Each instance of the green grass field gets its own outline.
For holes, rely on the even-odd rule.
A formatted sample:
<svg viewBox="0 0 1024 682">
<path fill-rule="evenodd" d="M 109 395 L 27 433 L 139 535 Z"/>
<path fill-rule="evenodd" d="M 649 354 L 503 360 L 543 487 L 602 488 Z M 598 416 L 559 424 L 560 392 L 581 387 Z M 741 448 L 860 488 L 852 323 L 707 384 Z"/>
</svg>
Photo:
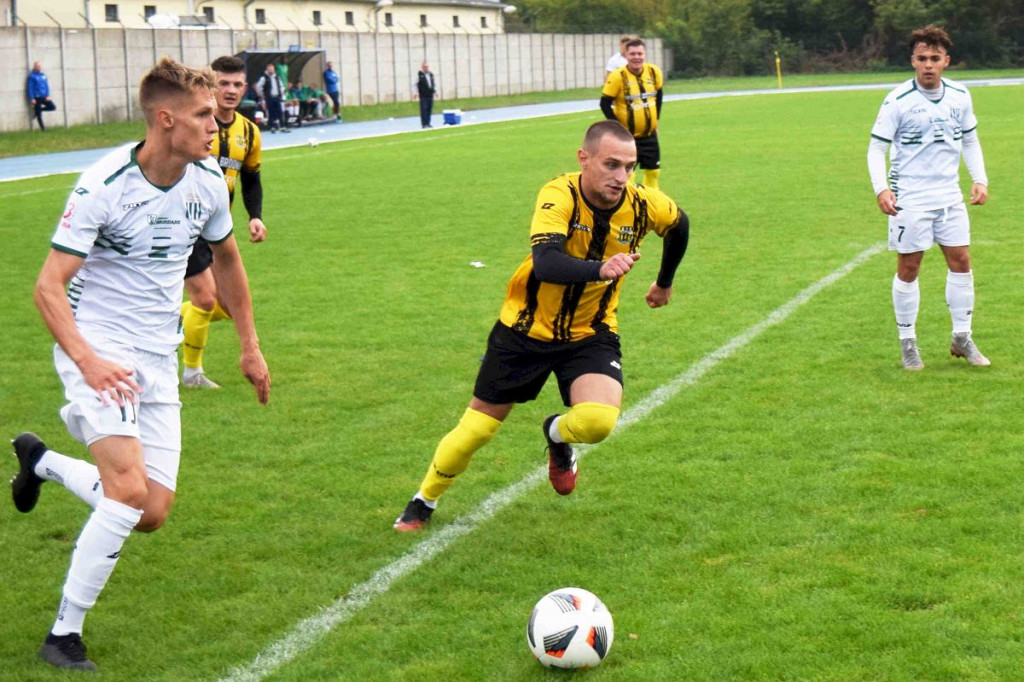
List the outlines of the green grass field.
<svg viewBox="0 0 1024 682">
<path fill-rule="evenodd" d="M 971 211 L 977 296 L 975 339 L 994 366 L 979 371 L 949 357 L 944 267 L 936 250 L 925 258 L 918 334 L 926 369 L 915 374 L 901 370 L 890 296 L 894 257 L 879 251 L 759 334 L 750 332 L 807 289 L 884 240 L 885 226 L 866 177 L 866 145 L 882 92 L 737 97 L 666 104 L 662 123 L 663 187 L 692 217 L 691 240 L 670 307 L 651 311 L 641 300 L 661 258 L 655 236 L 625 286 L 620 313 L 626 383 L 624 414 L 642 415 L 584 456 L 577 492 L 562 499 L 543 481 L 515 496 L 491 518 L 478 521 L 480 504 L 546 465 L 538 424 L 561 405 L 553 384 L 533 403 L 519 407 L 443 500 L 428 532 L 396 534 L 389 525 L 417 487 L 438 439 L 454 425 L 469 399 L 476 367 L 512 271 L 526 253 L 535 193 L 548 178 L 575 167 L 574 151 L 592 115 L 574 115 L 272 152 L 264 160 L 266 244 L 242 244 L 253 287 L 258 327 L 274 380 L 270 406 L 261 409 L 237 369 L 237 345 L 230 325 L 215 325 L 204 365 L 223 391 L 183 394 L 184 450 L 176 509 L 160 533 L 131 537 L 112 579 L 86 622 L 85 639 L 106 680 L 216 680 L 243 668 L 249 679 L 414 681 L 451 680 L 1019 680 L 1024 646 L 1024 600 L 1021 383 L 1024 373 L 1020 315 L 1024 302 L 1019 86 L 973 89 L 991 186 L 990 204 Z M 9 251 L 0 274 L 6 332 L 0 388 L 4 435 L 35 429 L 55 449 L 82 455 L 56 415 L 63 395 L 52 365 L 49 337 L 31 303 L 32 284 L 73 178 L 62 176 L 0 185 L 0 234 Z M 63 489 L 48 483 L 36 512 L 26 516 L 0 504 L 0 679 L 78 679 L 49 669 L 34 655 L 53 618 L 72 545 L 88 510 Z M 543 593 L 569 584 L 600 595 L 615 616 L 616 638 L 608 659 L 596 670 L 570 675 L 542 669 L 527 650 L 523 631 L 533 604 Z M 319 640 L 302 628 L 296 654 L 275 665 L 253 659 L 344 596 L 342 620 Z M 408 555 L 427 560 L 364 603 L 359 601 L 376 574 Z M 647 414 L 648 397 L 724 347 L 709 368 Z M 466 522 L 477 526 L 427 558 L 425 547 Z"/>
</svg>

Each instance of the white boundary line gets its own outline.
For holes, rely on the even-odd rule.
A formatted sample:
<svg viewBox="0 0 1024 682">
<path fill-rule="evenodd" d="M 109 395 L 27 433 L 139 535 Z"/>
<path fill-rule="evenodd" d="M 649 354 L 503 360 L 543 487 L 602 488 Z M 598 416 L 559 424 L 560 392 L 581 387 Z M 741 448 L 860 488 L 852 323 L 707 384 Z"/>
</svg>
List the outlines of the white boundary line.
<svg viewBox="0 0 1024 682">
<path fill-rule="evenodd" d="M 283 637 L 267 646 L 246 666 L 232 669 L 220 682 L 254 682 L 262 679 L 309 649 L 338 626 L 346 622 L 389 590 L 394 582 L 412 572 L 445 550 L 458 539 L 472 532 L 548 477 L 545 463 L 519 481 L 489 496 L 475 509 L 429 535 L 406 554 L 375 572 L 369 579 L 354 586 L 349 593 L 314 615 L 301 620 Z M 664 385 L 656 389 L 621 415 L 615 430 L 616 434 L 643 419 L 670 400 L 684 388 L 695 384 L 711 370 L 770 328 L 782 322 L 822 290 L 840 279 L 884 249 L 884 244 L 876 243 L 860 253 L 852 260 L 800 292 L 792 299 L 773 311 L 763 320 L 734 337 Z M 579 447 L 579 458 L 599 446 Z"/>
</svg>

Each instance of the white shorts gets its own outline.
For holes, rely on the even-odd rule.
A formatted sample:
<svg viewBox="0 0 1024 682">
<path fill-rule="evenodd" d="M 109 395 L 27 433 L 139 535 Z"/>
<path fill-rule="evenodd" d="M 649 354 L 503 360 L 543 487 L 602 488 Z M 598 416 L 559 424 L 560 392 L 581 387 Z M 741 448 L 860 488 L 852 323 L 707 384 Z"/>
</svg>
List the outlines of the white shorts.
<svg viewBox="0 0 1024 682">
<path fill-rule="evenodd" d="M 968 246 L 970 242 L 970 230 L 969 219 L 965 204 L 961 203 L 944 209 L 921 211 L 901 209 L 898 215 L 888 217 L 888 250 L 905 254 L 927 251 L 934 243 L 944 246 Z"/>
<path fill-rule="evenodd" d="M 105 406 L 97 392 L 87 384 L 79 368 L 59 346 L 55 345 L 54 358 L 56 369 L 65 388 L 66 405 L 59 411 L 72 437 L 88 445 L 108 436 L 126 436 L 141 439 L 148 478 L 171 490 L 175 490 L 181 450 L 180 400 L 178 395 L 177 354 L 161 355 L 96 337 L 86 337 L 92 348 L 102 357 L 134 371 L 133 377 L 142 390 L 135 403 L 127 401 L 123 408 L 111 401 Z"/>
</svg>

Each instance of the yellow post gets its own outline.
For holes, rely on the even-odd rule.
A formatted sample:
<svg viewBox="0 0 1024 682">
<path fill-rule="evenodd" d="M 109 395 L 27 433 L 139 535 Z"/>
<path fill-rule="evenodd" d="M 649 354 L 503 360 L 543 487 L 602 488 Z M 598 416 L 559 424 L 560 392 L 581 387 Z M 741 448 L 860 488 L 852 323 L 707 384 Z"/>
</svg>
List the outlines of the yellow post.
<svg viewBox="0 0 1024 682">
<path fill-rule="evenodd" d="M 778 88 L 782 89 L 781 61 L 778 51 L 775 51 L 775 64 L 778 84 Z"/>
</svg>

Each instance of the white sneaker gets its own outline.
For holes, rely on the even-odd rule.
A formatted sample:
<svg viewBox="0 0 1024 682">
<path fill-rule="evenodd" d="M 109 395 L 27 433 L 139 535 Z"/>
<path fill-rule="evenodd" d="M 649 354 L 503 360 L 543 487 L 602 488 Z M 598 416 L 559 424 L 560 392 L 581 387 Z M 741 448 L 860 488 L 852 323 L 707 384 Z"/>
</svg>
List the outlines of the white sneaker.
<svg viewBox="0 0 1024 682">
<path fill-rule="evenodd" d="M 212 389 L 218 389 L 222 386 L 210 380 L 203 372 L 199 372 L 186 377 L 183 375 L 181 382 L 182 386 L 189 388 Z"/>
<path fill-rule="evenodd" d="M 985 367 L 990 366 L 990 361 L 983 355 L 979 351 L 974 344 L 970 332 L 953 333 L 950 349 L 951 356 L 965 358 L 970 366 Z"/>
<path fill-rule="evenodd" d="M 904 369 L 916 371 L 925 368 L 916 344 L 916 338 L 912 338 L 900 339 L 902 360 L 902 365 Z"/>
</svg>

